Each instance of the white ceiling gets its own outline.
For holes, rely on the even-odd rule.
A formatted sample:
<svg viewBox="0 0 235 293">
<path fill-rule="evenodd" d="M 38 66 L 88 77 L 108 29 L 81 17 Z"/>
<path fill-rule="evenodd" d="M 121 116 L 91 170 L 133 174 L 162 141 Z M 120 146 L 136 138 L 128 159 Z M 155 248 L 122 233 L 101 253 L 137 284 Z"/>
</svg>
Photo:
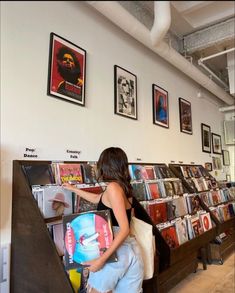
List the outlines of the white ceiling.
<svg viewBox="0 0 235 293">
<path fill-rule="evenodd" d="M 172 7 L 172 29 L 179 35 L 183 36 L 210 25 L 220 22 L 229 18 L 234 17 L 234 1 L 171 1 Z"/>
<path fill-rule="evenodd" d="M 234 95 L 234 89 L 231 93 L 231 77 L 229 81 L 229 70 L 234 69 L 234 65 L 228 67 L 227 58 L 227 54 L 215 57 L 203 62 L 208 69 L 207 71 L 201 66 L 198 65 L 198 59 L 206 57 L 235 47 L 235 1 L 170 1 L 171 5 L 171 25 L 169 31 L 165 37 L 165 41 L 170 42 L 175 49 L 184 56 L 191 59 L 192 62 L 215 82 L 230 94 Z M 151 29 L 153 23 L 154 13 L 154 1 L 117 1 L 147 27 Z M 234 54 L 235 50 L 229 55 Z M 213 74 L 209 73 L 210 69 Z M 215 74 L 218 78 L 212 75 Z"/>
</svg>

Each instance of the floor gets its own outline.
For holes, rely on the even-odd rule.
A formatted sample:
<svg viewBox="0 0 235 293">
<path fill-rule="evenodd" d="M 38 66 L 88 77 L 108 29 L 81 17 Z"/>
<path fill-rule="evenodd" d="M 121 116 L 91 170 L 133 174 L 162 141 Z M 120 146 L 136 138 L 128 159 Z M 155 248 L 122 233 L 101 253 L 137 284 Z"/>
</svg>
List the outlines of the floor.
<svg viewBox="0 0 235 293">
<path fill-rule="evenodd" d="M 171 293 L 204 293 L 235 293 L 235 252 L 229 256 L 229 257 L 225 259 L 223 265 L 216 263 L 207 266 L 207 270 L 203 270 L 201 262 L 199 265 L 196 273 L 192 273 L 175 287 L 168 292 Z"/>
</svg>

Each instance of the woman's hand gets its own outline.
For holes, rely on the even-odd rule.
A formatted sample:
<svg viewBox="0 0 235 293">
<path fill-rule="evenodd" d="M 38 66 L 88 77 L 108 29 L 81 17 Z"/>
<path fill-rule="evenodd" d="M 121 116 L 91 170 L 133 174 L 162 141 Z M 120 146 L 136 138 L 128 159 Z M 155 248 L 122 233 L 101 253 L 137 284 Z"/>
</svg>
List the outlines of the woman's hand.
<svg viewBox="0 0 235 293">
<path fill-rule="evenodd" d="M 73 192 L 75 192 L 76 188 L 75 186 L 69 183 L 63 183 L 62 186 L 63 188 L 69 190 Z"/>
<path fill-rule="evenodd" d="M 88 270 L 92 272 L 96 272 L 100 270 L 104 266 L 105 262 L 100 258 L 98 258 L 96 259 L 82 263 L 82 265 L 84 265 L 88 266 Z"/>
</svg>

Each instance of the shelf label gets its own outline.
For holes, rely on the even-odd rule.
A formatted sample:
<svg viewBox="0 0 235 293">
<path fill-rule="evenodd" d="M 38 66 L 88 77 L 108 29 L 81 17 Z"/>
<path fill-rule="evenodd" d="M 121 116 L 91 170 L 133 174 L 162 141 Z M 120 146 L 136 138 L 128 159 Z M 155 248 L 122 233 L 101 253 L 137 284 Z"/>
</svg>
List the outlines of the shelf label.
<svg viewBox="0 0 235 293">
<path fill-rule="evenodd" d="M 28 158 L 33 159 L 38 159 L 39 157 L 38 149 L 34 147 L 24 147 L 23 150 L 23 158 L 26 159 Z"/>
<path fill-rule="evenodd" d="M 69 159 L 78 160 L 79 160 L 79 157 L 81 153 L 81 151 L 70 149 L 66 149 L 66 155 Z"/>
</svg>

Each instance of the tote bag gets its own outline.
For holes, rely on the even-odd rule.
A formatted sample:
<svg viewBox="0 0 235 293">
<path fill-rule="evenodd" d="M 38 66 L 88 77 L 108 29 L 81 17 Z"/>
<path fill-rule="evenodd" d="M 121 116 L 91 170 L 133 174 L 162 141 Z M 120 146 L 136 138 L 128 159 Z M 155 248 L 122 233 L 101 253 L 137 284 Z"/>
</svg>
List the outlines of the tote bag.
<svg viewBox="0 0 235 293">
<path fill-rule="evenodd" d="M 154 269 L 155 244 L 155 238 L 153 234 L 152 227 L 153 226 L 139 219 L 134 216 L 133 215 L 131 220 L 130 227 L 130 231 L 131 235 L 135 236 L 136 240 L 139 245 L 141 252 L 143 260 L 144 266 L 144 281 L 153 277 Z"/>
</svg>

